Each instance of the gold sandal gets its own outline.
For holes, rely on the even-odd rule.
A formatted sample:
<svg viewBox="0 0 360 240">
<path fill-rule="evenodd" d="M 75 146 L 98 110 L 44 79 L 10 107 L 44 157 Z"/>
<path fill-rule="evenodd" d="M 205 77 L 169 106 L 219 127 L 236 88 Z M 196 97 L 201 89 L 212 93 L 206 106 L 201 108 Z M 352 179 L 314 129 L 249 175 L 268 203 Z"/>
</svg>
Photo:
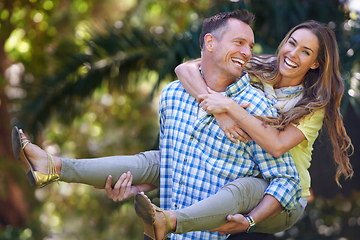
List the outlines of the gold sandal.
<svg viewBox="0 0 360 240">
<path fill-rule="evenodd" d="M 166 235 L 172 232 L 172 229 L 170 220 L 168 216 L 164 211 L 164 210 L 149 202 L 147 198 L 142 194 L 138 192 L 135 196 L 135 198 L 134 205 L 136 213 L 141 219 L 143 223 L 144 229 L 144 240 L 154 240 L 158 238 L 156 238 L 155 229 L 155 225 L 154 225 L 156 221 L 155 212 L 161 212 L 164 214 L 166 221 L 166 228 L 165 237 L 167 236 Z"/>
<path fill-rule="evenodd" d="M 21 166 L 25 172 L 30 185 L 37 188 L 41 188 L 51 183 L 56 181 L 60 178 L 56 170 L 56 166 L 53 158 L 50 154 L 46 152 L 48 160 L 48 169 L 47 174 L 42 173 L 34 170 L 31 164 L 24 151 L 24 149 L 30 141 L 26 137 L 26 136 L 22 134 L 16 126 L 12 129 L 12 142 L 13 152 L 16 159 L 20 161 Z"/>
</svg>

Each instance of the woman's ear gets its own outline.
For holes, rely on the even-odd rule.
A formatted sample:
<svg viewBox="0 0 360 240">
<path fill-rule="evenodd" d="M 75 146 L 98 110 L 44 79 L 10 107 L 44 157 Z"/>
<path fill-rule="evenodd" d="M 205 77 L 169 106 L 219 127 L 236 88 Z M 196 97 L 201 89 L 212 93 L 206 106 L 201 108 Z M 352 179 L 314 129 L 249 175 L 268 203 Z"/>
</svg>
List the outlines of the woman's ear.
<svg viewBox="0 0 360 240">
<path fill-rule="evenodd" d="M 317 61 L 314 63 L 313 64 L 310 68 L 313 69 L 315 69 L 319 67 L 319 62 Z"/>
<path fill-rule="evenodd" d="M 214 37 L 212 34 L 209 33 L 204 36 L 204 40 L 205 48 L 210 52 L 212 52 L 213 51 Z"/>
</svg>

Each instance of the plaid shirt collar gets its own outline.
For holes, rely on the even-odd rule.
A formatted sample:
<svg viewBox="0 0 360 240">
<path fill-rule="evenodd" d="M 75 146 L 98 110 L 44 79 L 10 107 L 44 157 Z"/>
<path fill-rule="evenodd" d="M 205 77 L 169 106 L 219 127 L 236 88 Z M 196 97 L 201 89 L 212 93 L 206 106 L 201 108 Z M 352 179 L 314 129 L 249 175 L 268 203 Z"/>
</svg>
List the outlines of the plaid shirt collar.
<svg viewBox="0 0 360 240">
<path fill-rule="evenodd" d="M 247 73 L 243 71 L 241 76 L 238 78 L 236 82 L 227 87 L 225 92 L 227 97 L 232 97 L 237 95 L 241 92 L 247 87 L 248 87 L 250 80 L 248 74 L 245 74 Z M 199 70 L 203 78 L 205 79 L 202 70 L 200 66 L 199 69 Z"/>
</svg>

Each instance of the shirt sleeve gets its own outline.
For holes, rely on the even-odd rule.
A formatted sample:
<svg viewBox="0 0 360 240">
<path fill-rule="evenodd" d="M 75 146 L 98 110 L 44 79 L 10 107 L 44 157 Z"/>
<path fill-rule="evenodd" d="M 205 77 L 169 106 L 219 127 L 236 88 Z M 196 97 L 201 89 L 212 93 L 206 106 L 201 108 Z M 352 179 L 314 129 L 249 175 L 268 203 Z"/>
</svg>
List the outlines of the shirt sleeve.
<svg viewBox="0 0 360 240">
<path fill-rule="evenodd" d="M 302 190 L 300 186 L 300 179 L 295 165 L 290 154 L 288 152 L 278 158 L 274 157 L 270 154 L 265 151 L 258 145 L 254 142 L 251 142 L 254 156 L 257 164 L 261 173 L 265 180 L 269 181 L 270 183 L 264 194 L 269 194 L 276 198 L 284 208 L 288 210 L 292 210 L 296 209 L 296 204 L 301 196 Z"/>
<path fill-rule="evenodd" d="M 325 111 L 324 109 L 319 109 L 321 110 L 317 110 L 312 113 L 305 116 L 300 119 L 298 124 L 291 123 L 293 125 L 299 129 L 304 135 L 306 139 L 298 145 L 300 146 L 298 147 L 304 148 L 308 147 L 308 143 L 313 144 L 316 139 L 317 138 L 319 133 L 318 133 L 321 128 L 323 124 L 323 122 Z"/>
<path fill-rule="evenodd" d="M 163 135 L 164 131 L 165 113 L 164 115 L 164 94 L 165 96 L 164 92 L 162 92 L 159 103 L 159 120 L 160 130 L 159 128 L 160 134 L 160 139 L 162 135 Z"/>
<path fill-rule="evenodd" d="M 164 134 L 165 126 L 166 114 L 167 100 L 169 93 L 170 85 L 172 84 L 169 84 L 162 90 L 159 102 L 159 122 L 160 130 L 159 128 L 160 138 L 160 142 Z M 160 145 L 161 147 L 161 142 Z"/>
</svg>

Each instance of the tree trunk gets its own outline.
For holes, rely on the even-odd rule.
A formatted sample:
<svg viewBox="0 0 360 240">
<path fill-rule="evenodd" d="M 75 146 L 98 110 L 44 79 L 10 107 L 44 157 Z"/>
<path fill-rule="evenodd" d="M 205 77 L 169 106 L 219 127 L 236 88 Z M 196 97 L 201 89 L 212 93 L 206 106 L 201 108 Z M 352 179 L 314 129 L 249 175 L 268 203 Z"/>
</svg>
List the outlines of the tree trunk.
<svg viewBox="0 0 360 240">
<path fill-rule="evenodd" d="M 27 204 L 25 203 L 24 190 L 16 183 L 16 177 L 21 170 L 19 165 L 15 160 L 13 156 L 11 142 L 11 134 L 10 115 L 7 108 L 9 99 L 6 97 L 4 85 L 3 83 L 0 87 L 0 167 L 0 229 L 7 225 L 20 226 L 26 222 Z M 4 40 L 0 40 L 0 45 L 0 68 L 0 75 L 3 77 L 7 66 L 9 66 L 9 61 L 4 51 Z"/>
</svg>

